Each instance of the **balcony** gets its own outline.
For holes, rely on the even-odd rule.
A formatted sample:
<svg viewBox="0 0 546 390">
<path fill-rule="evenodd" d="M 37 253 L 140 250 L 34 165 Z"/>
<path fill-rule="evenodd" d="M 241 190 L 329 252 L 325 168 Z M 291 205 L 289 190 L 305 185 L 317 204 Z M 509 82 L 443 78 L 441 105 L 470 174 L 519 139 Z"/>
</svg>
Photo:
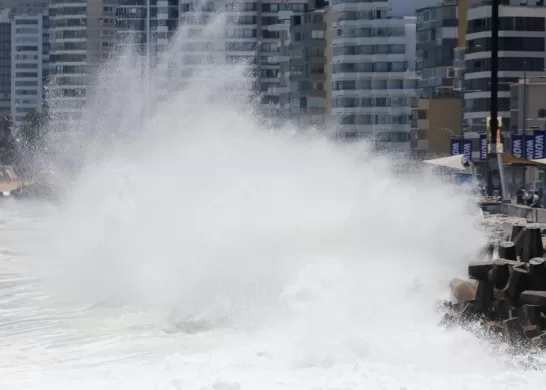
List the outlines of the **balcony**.
<svg viewBox="0 0 546 390">
<path fill-rule="evenodd" d="M 268 93 L 272 95 L 277 95 L 286 94 L 290 92 L 290 88 L 286 86 L 277 86 L 273 87 L 269 87 L 268 89 Z"/>
<path fill-rule="evenodd" d="M 454 50 L 454 61 L 453 65 L 455 69 L 459 70 L 464 69 L 466 68 L 465 57 L 466 47 L 456 47 Z"/>
<path fill-rule="evenodd" d="M 267 26 L 267 30 L 270 31 L 278 31 L 276 32 L 285 31 L 289 31 L 290 29 L 290 23 L 281 23 L 279 24 L 271 25 Z"/>
<path fill-rule="evenodd" d="M 470 8 L 476 8 L 486 6 L 491 6 L 492 4 L 492 0 L 472 0 L 470 6 Z M 499 5 L 510 5 L 509 0 L 500 0 L 499 3 Z"/>
<path fill-rule="evenodd" d="M 418 151 L 428 151 L 429 147 L 429 140 L 423 139 L 421 139 L 417 140 L 413 139 L 411 141 L 411 149 Z"/>
<path fill-rule="evenodd" d="M 268 65 L 277 64 L 277 65 L 282 62 L 289 62 L 290 58 L 290 56 L 276 55 L 274 56 L 269 56 L 268 59 L 267 63 Z"/>
</svg>

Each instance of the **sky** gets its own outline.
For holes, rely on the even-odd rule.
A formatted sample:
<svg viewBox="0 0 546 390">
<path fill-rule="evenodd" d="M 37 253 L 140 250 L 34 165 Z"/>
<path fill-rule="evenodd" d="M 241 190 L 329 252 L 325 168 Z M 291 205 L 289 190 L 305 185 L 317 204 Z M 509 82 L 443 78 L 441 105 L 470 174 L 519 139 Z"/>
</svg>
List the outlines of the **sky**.
<svg viewBox="0 0 546 390">
<path fill-rule="evenodd" d="M 436 4 L 440 4 L 441 0 L 391 0 L 392 8 L 393 9 L 392 16 L 413 16 L 415 13 L 415 9 L 421 8 Z"/>
</svg>

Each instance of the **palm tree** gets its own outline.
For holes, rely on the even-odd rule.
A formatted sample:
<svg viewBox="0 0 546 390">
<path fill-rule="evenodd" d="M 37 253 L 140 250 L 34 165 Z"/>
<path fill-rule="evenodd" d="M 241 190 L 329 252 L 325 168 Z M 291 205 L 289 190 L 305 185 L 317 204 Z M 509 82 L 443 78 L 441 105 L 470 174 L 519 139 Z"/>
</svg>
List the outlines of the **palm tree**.
<svg viewBox="0 0 546 390">
<path fill-rule="evenodd" d="M 18 135 L 23 148 L 26 153 L 34 154 L 39 151 L 42 151 L 45 146 L 44 128 L 45 124 L 45 116 L 37 110 L 31 110 L 26 115 L 21 126 L 18 131 Z"/>
<path fill-rule="evenodd" d="M 13 122 L 11 117 L 7 114 L 0 114 L 0 164 L 7 165 L 15 164 L 17 161 L 17 147 L 15 138 L 12 133 L 13 126 Z"/>
</svg>

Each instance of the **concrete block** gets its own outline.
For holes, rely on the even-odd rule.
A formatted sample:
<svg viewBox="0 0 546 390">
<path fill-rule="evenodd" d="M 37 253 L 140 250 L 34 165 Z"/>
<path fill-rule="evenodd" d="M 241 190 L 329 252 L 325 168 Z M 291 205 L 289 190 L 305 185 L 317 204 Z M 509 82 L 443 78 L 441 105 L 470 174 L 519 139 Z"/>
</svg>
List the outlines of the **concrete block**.
<svg viewBox="0 0 546 390">
<path fill-rule="evenodd" d="M 469 278 L 479 281 L 484 281 L 489 279 L 489 274 L 488 276 L 489 271 L 494 267 L 494 262 L 491 261 L 487 262 L 480 262 L 470 263 L 468 267 L 468 274 Z"/>
<path fill-rule="evenodd" d="M 540 307 L 543 312 L 546 308 L 546 291 L 534 291 L 526 290 L 521 293 L 519 299 L 522 304 L 531 305 L 535 305 Z"/>
<path fill-rule="evenodd" d="M 510 266 L 508 262 L 504 259 L 500 259 L 493 262 L 493 266 L 491 272 L 491 279 L 494 283 L 494 288 L 501 290 L 506 286 L 510 273 Z"/>
<path fill-rule="evenodd" d="M 513 242 L 509 241 L 504 241 L 499 244 L 498 252 L 499 256 L 499 258 L 503 259 L 516 261 L 517 259 L 516 246 Z"/>
<path fill-rule="evenodd" d="M 503 290 L 513 306 L 519 307 L 518 301 L 521 293 L 527 289 L 528 277 L 529 272 L 523 269 L 517 267 L 513 267 L 507 284 L 504 290 Z"/>
</svg>

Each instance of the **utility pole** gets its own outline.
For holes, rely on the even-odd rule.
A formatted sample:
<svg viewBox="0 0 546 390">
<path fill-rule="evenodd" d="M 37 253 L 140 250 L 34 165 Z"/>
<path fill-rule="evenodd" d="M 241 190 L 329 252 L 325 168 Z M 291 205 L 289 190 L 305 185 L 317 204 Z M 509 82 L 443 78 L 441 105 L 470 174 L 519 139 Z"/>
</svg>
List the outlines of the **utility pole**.
<svg viewBox="0 0 546 390">
<path fill-rule="evenodd" d="M 498 45 L 499 23 L 499 0 L 492 0 L 491 3 L 492 7 L 491 24 L 491 99 L 490 106 L 491 128 L 491 143 L 495 146 L 491 149 L 491 153 L 496 154 L 498 151 L 496 146 L 497 142 L 498 124 L 497 118 L 498 116 Z"/>
<path fill-rule="evenodd" d="M 502 136 L 502 132 L 499 132 L 498 113 L 498 47 L 499 25 L 499 0 L 491 0 L 491 6 L 492 10 L 491 17 L 491 89 L 490 112 L 490 131 L 491 135 L 490 139 L 489 152 L 487 163 L 487 192 L 490 197 L 495 189 L 494 181 L 501 183 L 503 192 L 502 197 L 508 196 L 504 192 L 504 185 L 502 163 L 502 147 L 503 141 Z"/>
<path fill-rule="evenodd" d="M 525 135 L 527 118 L 527 63 L 528 62 L 524 61 L 524 74 L 523 95 L 523 105 L 522 109 L 523 113 L 522 124 L 523 135 Z M 518 86 L 518 91 L 519 89 L 519 84 Z"/>
<path fill-rule="evenodd" d="M 460 110 L 460 114 L 459 141 L 460 145 L 459 146 L 459 151 L 460 153 L 464 153 L 464 109 L 465 101 L 464 96 L 465 84 L 464 86 L 465 76 L 464 71 L 462 71 L 461 79 L 460 94 L 460 103 L 461 105 Z M 472 158 L 472 156 L 470 156 L 470 161 Z"/>
<path fill-rule="evenodd" d="M 145 103 L 146 107 L 145 108 L 146 119 L 148 119 L 151 111 L 150 105 L 151 107 L 151 57 L 150 50 L 151 40 L 150 36 L 151 30 L 151 8 L 150 6 L 151 0 L 146 0 L 146 18 L 145 22 L 146 36 L 146 41 L 145 78 L 145 88 L 146 92 Z"/>
<path fill-rule="evenodd" d="M 150 47 L 151 41 L 150 37 L 151 27 L 151 12 L 150 1 L 152 0 L 147 0 L 146 3 L 146 62 L 149 69 L 150 65 Z"/>
</svg>

